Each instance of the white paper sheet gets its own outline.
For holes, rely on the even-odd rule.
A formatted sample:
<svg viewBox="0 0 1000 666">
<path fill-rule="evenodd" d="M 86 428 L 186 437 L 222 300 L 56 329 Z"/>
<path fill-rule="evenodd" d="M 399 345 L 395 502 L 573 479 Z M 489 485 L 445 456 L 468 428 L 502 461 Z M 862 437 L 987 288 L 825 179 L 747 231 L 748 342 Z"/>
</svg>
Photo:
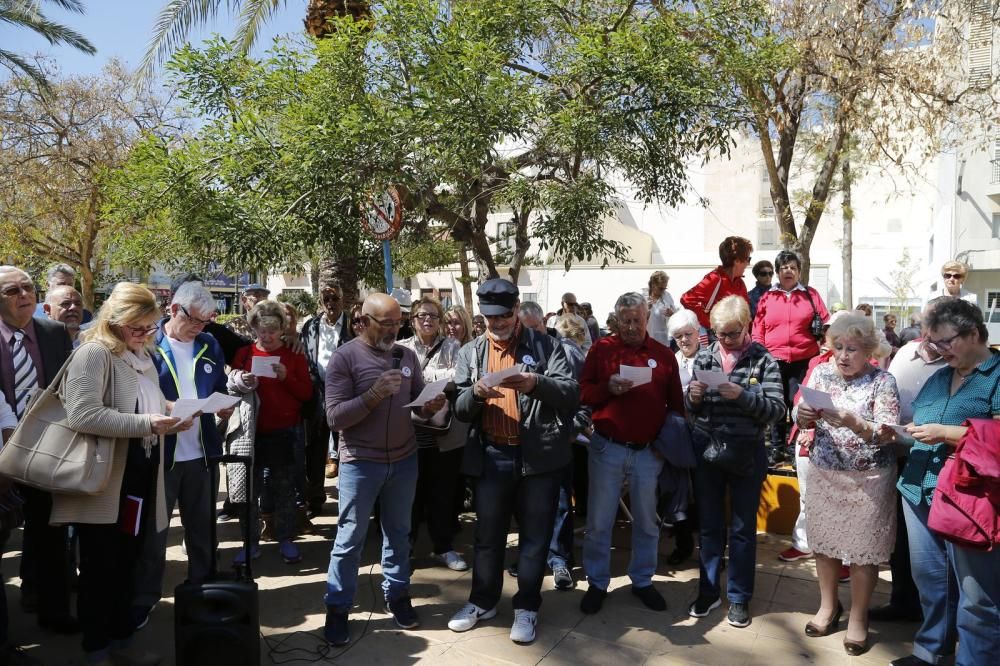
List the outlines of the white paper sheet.
<svg viewBox="0 0 1000 666">
<path fill-rule="evenodd" d="M 800 389 L 802 400 L 815 410 L 835 410 L 838 408 L 833 404 L 831 394 L 821 391 L 805 386 L 801 386 Z"/>
<path fill-rule="evenodd" d="M 652 374 L 652 368 L 647 366 L 633 366 L 621 364 L 619 373 L 623 379 L 632 381 L 634 387 L 640 386 L 651 382 Z"/>
<path fill-rule="evenodd" d="M 429 401 L 435 398 L 441 393 L 450 380 L 446 378 L 427 384 L 419 395 L 411 402 L 402 407 L 421 407 Z"/>
<path fill-rule="evenodd" d="M 265 377 L 276 378 L 275 372 L 272 365 L 280 363 L 280 357 L 276 356 L 252 356 L 251 374 L 259 378 Z"/>
<path fill-rule="evenodd" d="M 707 384 L 709 389 L 717 389 L 721 384 L 730 382 L 729 376 L 722 372 L 709 370 L 697 369 L 695 372 L 695 379 L 704 383 Z"/>
<path fill-rule="evenodd" d="M 231 396 L 217 392 L 205 398 L 201 399 L 179 399 L 175 401 L 171 412 L 171 416 L 184 420 L 198 412 L 207 413 L 216 413 L 222 410 L 236 405 L 240 401 L 240 396 Z"/>
<path fill-rule="evenodd" d="M 897 433 L 898 436 L 904 439 L 912 439 L 913 435 L 906 430 L 905 426 L 901 425 L 889 424 L 883 424 L 890 428 Z"/>
<path fill-rule="evenodd" d="M 503 370 L 487 374 L 483 378 L 483 383 L 488 387 L 495 387 L 501 384 L 505 378 L 518 374 L 522 371 L 519 364 L 515 364 L 513 367 Z"/>
</svg>

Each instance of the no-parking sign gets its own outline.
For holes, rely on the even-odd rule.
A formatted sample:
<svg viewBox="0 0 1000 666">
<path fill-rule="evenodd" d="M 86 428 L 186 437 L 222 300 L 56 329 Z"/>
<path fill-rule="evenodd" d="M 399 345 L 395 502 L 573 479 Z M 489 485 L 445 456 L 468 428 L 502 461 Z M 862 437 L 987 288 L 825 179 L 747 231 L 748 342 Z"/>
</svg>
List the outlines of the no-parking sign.
<svg viewBox="0 0 1000 666">
<path fill-rule="evenodd" d="M 401 229 L 402 219 L 402 208 L 398 191 L 393 187 L 389 187 L 380 194 L 374 195 L 366 205 L 362 206 L 361 217 L 364 228 L 377 240 L 390 240 L 396 237 Z"/>
</svg>

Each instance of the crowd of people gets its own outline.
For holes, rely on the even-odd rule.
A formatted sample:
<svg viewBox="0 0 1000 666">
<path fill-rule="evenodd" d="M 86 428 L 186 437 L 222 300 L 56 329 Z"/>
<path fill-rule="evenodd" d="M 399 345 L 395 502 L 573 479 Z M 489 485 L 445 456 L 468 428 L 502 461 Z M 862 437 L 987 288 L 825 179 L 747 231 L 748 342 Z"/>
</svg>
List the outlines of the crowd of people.
<svg viewBox="0 0 1000 666">
<path fill-rule="evenodd" d="M 140 284 L 120 283 L 95 313 L 86 312 L 69 266 L 49 272 L 44 304 L 25 270 L 0 265 L 0 421 L 5 442 L 30 409 L 30 395 L 64 371 L 59 393 L 72 429 L 113 441 L 113 459 L 107 488 L 94 495 L 48 493 L 0 480 L 0 545 L 22 524 L 21 605 L 46 631 L 81 634 L 88 664 L 155 665 L 161 659 L 130 644 L 162 597 L 169 517 L 179 509 L 189 582 L 206 581 L 216 569 L 215 506 L 225 477 L 222 520 L 238 516 L 246 542 L 231 563 L 238 568 L 265 554 L 294 565 L 303 559 L 295 540 L 327 506 L 326 480 L 337 476 L 337 528 L 327 567 L 324 637 L 333 646 L 348 645 L 361 555 L 369 528 L 379 529 L 385 609 L 403 630 L 420 626 L 410 593 L 411 566 L 420 526 L 426 526 L 433 561 L 454 571 L 472 570 L 468 599 L 447 624 L 460 633 L 497 616 L 506 570 L 517 579 L 510 639 L 519 645 L 534 642 L 546 576 L 559 591 L 587 582 L 579 603 L 583 614 L 600 613 L 612 578 L 612 533 L 624 507 L 631 531 L 630 592 L 649 610 L 664 611 L 668 603 L 654 583 L 663 532 L 674 535 L 668 565 L 681 566 L 697 551 L 699 582 L 696 598 L 684 600 L 689 616 L 702 619 L 726 603 L 726 620 L 736 628 L 750 625 L 756 565 L 757 512 L 767 471 L 790 449 L 802 499 L 791 547 L 779 555 L 786 562 L 815 556 L 820 603 L 803 634 L 824 637 L 840 630 L 839 582 L 850 582 L 850 603 L 842 646 L 852 656 L 869 650 L 869 621 L 917 622 L 912 654 L 892 664 L 987 663 L 1000 648 L 1000 553 L 941 535 L 931 514 L 946 462 L 966 440 L 970 419 L 1000 419 L 1000 354 L 990 349 L 982 312 L 962 286 L 969 267 L 952 261 L 942 268 L 943 290 L 897 335 L 894 314 L 877 326 L 869 308 L 827 307 L 818 291 L 801 283 L 800 257 L 788 250 L 752 265 L 750 240 L 730 236 L 719 247 L 720 265 L 674 301 L 665 271 L 654 271 L 645 292 L 622 293 L 604 329 L 574 293 L 564 294 L 556 313 L 521 299 L 517 285 L 500 278 L 485 280 L 476 290 L 476 311 L 398 290 L 346 304 L 340 284 L 320 284 L 320 311 L 298 327 L 297 312 L 256 283 L 242 292 L 244 315 L 220 325 L 214 297 L 195 275 L 178 280 L 166 305 Z M 0 664 L 37 664 L 7 636 L 7 603 L 0 584 Z M 225 408 L 174 417 L 175 404 L 219 394 L 232 397 Z M 879 565 L 888 562 L 893 573 L 890 603 L 870 609 Z M 473 549 L 458 542 L 460 514 L 471 509 L 475 519 Z M 223 453 L 253 457 L 252 467 L 216 462 Z M 516 559 L 507 556 L 512 523 L 518 533 Z M 748 290 L 743 277 L 750 264 L 756 283 Z M 75 578 L 76 615 L 69 605 Z"/>
</svg>

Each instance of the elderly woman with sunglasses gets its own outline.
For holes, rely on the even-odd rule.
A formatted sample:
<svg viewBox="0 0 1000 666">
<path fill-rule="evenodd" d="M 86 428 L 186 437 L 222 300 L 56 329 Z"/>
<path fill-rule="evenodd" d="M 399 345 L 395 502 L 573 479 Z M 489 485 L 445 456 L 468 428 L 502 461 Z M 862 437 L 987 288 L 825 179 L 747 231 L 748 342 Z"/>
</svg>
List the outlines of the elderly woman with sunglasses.
<svg viewBox="0 0 1000 666">
<path fill-rule="evenodd" d="M 964 288 L 964 283 L 968 275 L 969 267 L 965 263 L 958 261 L 948 261 L 943 265 L 941 270 L 942 284 L 941 288 L 930 295 L 929 300 L 939 296 L 949 296 L 963 300 L 974 305 L 978 305 L 977 294 Z"/>
<path fill-rule="evenodd" d="M 961 666 L 992 663 L 1000 652 L 1000 549 L 977 551 L 948 542 L 927 527 L 930 507 L 941 469 L 967 429 L 962 425 L 966 419 L 1000 418 L 1000 354 L 988 347 L 988 335 L 980 309 L 966 301 L 957 299 L 938 304 L 927 316 L 927 344 L 933 347 L 947 363 L 929 378 L 913 402 L 913 423 L 905 427 L 915 441 L 898 484 L 908 533 L 913 579 L 917 586 L 924 619 L 913 641 L 913 655 L 891 662 L 899 666 L 942 663 L 953 654 L 958 639 L 957 663 Z"/>
<path fill-rule="evenodd" d="M 426 521 L 432 544 L 432 558 L 453 571 L 465 571 L 469 566 L 453 546 L 458 507 L 454 499 L 460 476 L 459 470 L 468 427 L 450 418 L 450 406 L 446 404 L 430 421 L 433 426 L 443 426 L 451 419 L 451 426 L 437 434 L 426 428 L 417 427 L 418 459 L 417 486 L 412 510 L 411 527 L 411 544 L 415 542 L 420 523 Z M 461 344 L 458 338 L 444 335 L 445 309 L 436 298 L 427 296 L 418 301 L 412 317 L 416 335 L 399 341 L 399 345 L 413 349 L 422 367 L 423 378 L 426 384 L 454 377 L 456 360 Z"/>
</svg>

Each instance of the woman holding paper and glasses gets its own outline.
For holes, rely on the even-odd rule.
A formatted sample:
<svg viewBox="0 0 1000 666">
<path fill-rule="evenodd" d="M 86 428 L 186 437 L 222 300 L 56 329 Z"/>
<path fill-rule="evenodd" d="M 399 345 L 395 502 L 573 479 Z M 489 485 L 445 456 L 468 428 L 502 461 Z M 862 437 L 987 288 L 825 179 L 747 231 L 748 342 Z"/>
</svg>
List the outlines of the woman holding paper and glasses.
<svg viewBox="0 0 1000 666">
<path fill-rule="evenodd" d="M 107 489 L 96 495 L 53 494 L 52 524 L 75 524 L 80 549 L 78 603 L 83 647 L 89 663 L 159 663 L 159 656 L 132 649 L 129 644 L 134 628 L 131 613 L 134 573 L 146 532 L 166 530 L 168 518 L 165 511 L 161 436 L 187 431 L 193 421 L 164 416 L 167 407 L 148 348 L 161 312 L 152 291 L 138 285 L 125 282 L 118 284 L 100 310 L 93 327 L 84 333 L 85 341 L 69 360 L 62 391 L 68 424 L 77 431 L 114 439 L 113 462 Z"/>
<path fill-rule="evenodd" d="M 297 440 L 303 436 L 301 421 L 302 404 L 312 397 L 312 384 L 305 356 L 294 352 L 284 344 L 282 337 L 288 328 L 287 313 L 282 303 L 261 300 L 248 314 L 248 323 L 257 335 L 257 342 L 239 350 L 234 358 L 228 386 L 231 393 L 248 394 L 255 391 L 259 404 L 253 419 L 254 496 L 251 501 L 259 500 L 261 515 L 272 517 L 271 530 L 284 561 L 290 565 L 301 561 L 301 556 L 294 542 L 297 511 L 295 489 L 295 448 Z M 243 529 L 251 529 L 252 557 L 259 557 L 258 528 L 255 519 L 247 526 L 245 512 L 239 512 Z M 237 565 L 244 562 L 247 555 L 242 548 L 234 561 Z"/>
<path fill-rule="evenodd" d="M 720 584 L 722 556 L 726 541 L 725 526 L 725 502 L 728 491 L 732 519 L 729 534 L 730 565 L 727 573 L 728 623 L 737 628 L 750 625 L 749 603 L 753 594 L 756 554 L 756 517 L 762 483 L 766 475 L 767 464 L 764 446 L 764 429 L 785 414 L 778 364 L 763 346 L 752 341 L 749 334 L 750 314 L 748 301 L 742 296 L 732 295 L 723 299 L 712 308 L 710 321 L 718 340 L 699 352 L 694 365 L 695 378 L 689 382 L 685 403 L 692 421 L 695 452 L 699 459 L 695 474 L 695 492 L 700 530 L 700 576 L 698 597 L 688 610 L 692 617 L 704 617 L 720 605 Z M 724 376 L 723 381 L 711 389 L 701 371 Z"/>
<path fill-rule="evenodd" d="M 844 562 L 850 564 L 851 608 L 843 647 L 849 655 L 859 655 L 868 650 L 868 607 L 876 582 L 878 565 L 890 558 L 895 539 L 895 454 L 879 436 L 879 424 L 897 424 L 900 406 L 894 377 L 870 364 L 869 359 L 884 352 L 884 339 L 878 334 L 872 318 L 852 313 L 834 320 L 827 332 L 827 346 L 834 352 L 830 360 L 815 367 L 805 386 L 827 395 L 809 395 L 805 389 L 793 413 L 800 428 L 816 429 L 810 452 L 809 482 L 805 490 L 805 508 L 808 518 L 807 539 L 815 555 L 821 595 L 820 608 L 805 628 L 806 636 L 824 636 L 836 631 L 843 610 L 837 595 L 839 573 Z M 816 406 L 828 397 L 835 408 L 820 409 Z"/>
<path fill-rule="evenodd" d="M 438 562 L 455 571 L 466 571 L 468 564 L 452 546 L 457 520 L 455 496 L 468 425 L 451 418 L 450 405 L 446 404 L 427 424 L 415 423 L 418 446 L 418 477 L 411 521 L 411 544 L 415 542 L 420 523 L 426 521 L 433 548 L 432 557 Z M 459 338 L 443 335 L 445 311 L 438 299 L 427 296 L 420 300 L 412 316 L 416 336 L 398 341 L 400 345 L 410 348 L 415 352 L 422 368 L 423 378 L 426 384 L 453 377 L 457 355 L 461 345 Z"/>
</svg>

